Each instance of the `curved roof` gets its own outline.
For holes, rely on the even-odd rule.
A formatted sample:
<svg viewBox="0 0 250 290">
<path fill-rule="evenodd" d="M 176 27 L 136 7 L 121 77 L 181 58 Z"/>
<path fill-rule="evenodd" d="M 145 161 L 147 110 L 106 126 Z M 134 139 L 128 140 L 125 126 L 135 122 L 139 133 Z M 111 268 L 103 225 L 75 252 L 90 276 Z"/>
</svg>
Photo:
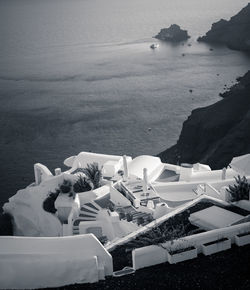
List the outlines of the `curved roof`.
<svg viewBox="0 0 250 290">
<path fill-rule="evenodd" d="M 102 167 L 104 163 L 108 161 L 112 161 L 121 162 L 122 160 L 122 156 L 113 155 L 101 154 L 89 152 L 80 152 L 75 158 L 72 166 L 77 168 L 78 167 L 85 167 L 88 165 L 86 164 L 94 163 L 98 163 L 99 166 Z"/>
<path fill-rule="evenodd" d="M 159 157 L 155 157 L 146 155 L 142 155 L 135 158 L 128 164 L 128 168 L 129 176 L 132 176 L 137 177 L 143 179 L 143 169 L 146 168 L 147 168 L 148 174 L 149 177 L 152 173 L 154 173 L 159 170 L 159 173 L 162 169 L 162 165 L 161 161 Z"/>
</svg>

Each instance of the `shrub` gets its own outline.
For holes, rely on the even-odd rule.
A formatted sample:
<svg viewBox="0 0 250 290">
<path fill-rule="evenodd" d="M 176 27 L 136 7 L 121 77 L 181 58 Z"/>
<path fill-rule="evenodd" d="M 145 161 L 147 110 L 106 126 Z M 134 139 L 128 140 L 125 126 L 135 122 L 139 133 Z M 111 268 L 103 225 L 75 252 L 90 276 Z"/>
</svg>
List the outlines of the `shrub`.
<svg viewBox="0 0 250 290">
<path fill-rule="evenodd" d="M 59 188 L 61 192 L 67 194 L 65 193 L 69 193 L 72 189 L 72 185 L 71 181 L 67 180 L 63 180 L 63 184 L 61 184 Z"/>
<path fill-rule="evenodd" d="M 91 185 L 93 189 L 99 188 L 101 186 L 102 176 L 102 170 L 103 169 L 99 168 L 98 163 L 94 163 L 96 162 L 89 164 L 87 164 L 87 167 L 80 170 L 82 172 L 85 174 L 88 181 Z M 78 171 L 79 173 L 79 170 Z"/>
<path fill-rule="evenodd" d="M 80 176 L 76 182 L 73 186 L 73 189 L 75 193 L 84 192 L 88 191 L 92 189 L 87 179 L 85 178 L 87 177 Z"/>
<path fill-rule="evenodd" d="M 244 175 L 242 178 L 238 175 L 238 177 L 235 177 L 236 184 L 232 185 L 234 186 L 229 185 L 229 189 L 227 189 L 230 195 L 230 200 L 231 202 L 235 202 L 243 199 L 247 200 L 249 199 L 250 185 Z"/>
<path fill-rule="evenodd" d="M 56 209 L 54 203 L 55 205 L 55 200 L 56 200 L 60 192 L 59 188 L 58 190 L 57 188 L 56 192 L 50 192 L 48 197 L 44 200 L 43 205 L 43 209 L 48 212 L 54 214 L 55 214 L 57 210 Z"/>
<path fill-rule="evenodd" d="M 127 247 L 127 251 L 131 251 L 135 248 L 143 247 L 151 245 L 157 245 L 161 246 L 161 244 L 166 242 L 167 241 L 173 241 L 173 240 L 181 237 L 186 236 L 186 226 L 183 222 L 179 224 L 174 226 L 168 226 L 167 224 L 158 226 L 159 227 L 154 228 L 148 232 L 139 236 L 134 240 L 128 242 Z"/>
</svg>

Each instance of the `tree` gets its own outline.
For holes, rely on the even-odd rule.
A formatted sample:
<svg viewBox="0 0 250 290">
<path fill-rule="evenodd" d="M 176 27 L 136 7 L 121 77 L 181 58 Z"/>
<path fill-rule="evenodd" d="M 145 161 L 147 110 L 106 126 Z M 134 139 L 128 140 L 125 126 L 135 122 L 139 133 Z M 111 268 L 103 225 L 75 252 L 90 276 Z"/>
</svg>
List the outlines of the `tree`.
<svg viewBox="0 0 250 290">
<path fill-rule="evenodd" d="M 102 176 L 102 171 L 100 167 L 99 169 L 98 163 L 90 163 L 92 164 L 87 164 L 87 167 L 82 169 L 82 172 L 85 174 L 88 181 L 91 184 L 93 189 L 99 188 L 101 186 Z"/>
<path fill-rule="evenodd" d="M 231 202 L 235 202 L 241 200 L 249 200 L 250 185 L 244 175 L 242 178 L 238 175 L 238 177 L 235 177 L 236 182 L 233 186 L 229 185 L 229 189 L 227 189 L 230 195 L 230 200 Z"/>
</svg>

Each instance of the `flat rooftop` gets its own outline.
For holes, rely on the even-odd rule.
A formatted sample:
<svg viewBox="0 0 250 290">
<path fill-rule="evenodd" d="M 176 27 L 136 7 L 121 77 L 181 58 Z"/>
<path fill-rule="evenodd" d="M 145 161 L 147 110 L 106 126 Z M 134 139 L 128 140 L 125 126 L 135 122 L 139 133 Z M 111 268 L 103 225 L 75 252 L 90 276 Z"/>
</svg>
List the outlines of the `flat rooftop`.
<svg viewBox="0 0 250 290">
<path fill-rule="evenodd" d="M 244 216 L 222 208 L 217 206 L 213 206 L 197 212 L 191 214 L 189 218 L 190 223 L 191 223 L 196 226 L 205 230 L 210 230 L 227 227 L 235 223 L 244 218 Z"/>
</svg>

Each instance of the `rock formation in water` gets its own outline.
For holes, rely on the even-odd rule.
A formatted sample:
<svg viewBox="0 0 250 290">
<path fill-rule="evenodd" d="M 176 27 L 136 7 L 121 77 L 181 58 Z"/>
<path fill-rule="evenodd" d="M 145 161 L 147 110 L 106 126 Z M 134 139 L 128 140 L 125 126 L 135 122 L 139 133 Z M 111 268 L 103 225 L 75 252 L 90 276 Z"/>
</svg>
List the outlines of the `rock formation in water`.
<svg viewBox="0 0 250 290">
<path fill-rule="evenodd" d="M 179 25 L 174 24 L 167 28 L 163 28 L 155 37 L 155 38 L 166 41 L 170 41 L 177 42 L 186 40 L 190 37 L 187 32 L 186 30 L 182 30 Z"/>
<path fill-rule="evenodd" d="M 250 2 L 246 7 L 242 9 L 239 13 L 234 16 L 228 21 L 223 19 L 213 24 L 211 30 L 208 31 L 205 36 L 199 37 L 197 41 L 201 41 L 209 43 L 218 43 L 227 45 L 228 47 L 232 49 L 246 51 L 250 51 Z"/>
<path fill-rule="evenodd" d="M 218 169 L 228 165 L 234 156 L 250 153 L 250 70 L 242 77 L 237 79 L 238 83 L 230 88 L 228 91 L 221 95 L 223 99 L 210 106 L 193 110 L 191 116 L 183 123 L 183 127 L 177 144 L 157 155 L 165 162 L 174 163 L 180 163 L 185 162 L 190 163 L 194 163 L 198 162 L 208 164 L 214 169 Z"/>
</svg>

